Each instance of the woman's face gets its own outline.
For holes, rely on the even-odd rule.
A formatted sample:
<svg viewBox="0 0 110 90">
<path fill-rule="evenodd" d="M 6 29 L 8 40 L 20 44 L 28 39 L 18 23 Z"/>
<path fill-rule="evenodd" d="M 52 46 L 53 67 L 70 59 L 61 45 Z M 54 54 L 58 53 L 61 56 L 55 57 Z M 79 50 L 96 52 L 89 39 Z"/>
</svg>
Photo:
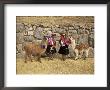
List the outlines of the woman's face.
<svg viewBox="0 0 110 90">
<path fill-rule="evenodd" d="M 67 36 L 64 35 L 63 37 L 65 38 Z"/>
</svg>

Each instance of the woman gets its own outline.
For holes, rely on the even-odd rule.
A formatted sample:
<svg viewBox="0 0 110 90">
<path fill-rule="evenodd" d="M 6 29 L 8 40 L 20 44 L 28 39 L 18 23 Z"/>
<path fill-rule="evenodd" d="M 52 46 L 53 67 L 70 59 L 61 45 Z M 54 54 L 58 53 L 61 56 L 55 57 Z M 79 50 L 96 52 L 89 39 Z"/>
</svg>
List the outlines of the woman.
<svg viewBox="0 0 110 90">
<path fill-rule="evenodd" d="M 62 60 L 64 61 L 66 59 L 66 55 L 70 54 L 69 53 L 69 51 L 68 47 L 71 42 L 71 40 L 64 34 L 62 34 L 60 40 L 59 41 L 60 45 L 61 45 L 58 53 L 61 54 L 62 54 Z"/>
<path fill-rule="evenodd" d="M 52 35 L 47 37 L 47 41 L 48 39 L 47 43 L 47 47 L 46 52 L 47 56 L 51 57 L 49 58 L 52 59 L 53 59 L 53 54 L 57 53 L 56 52 L 56 47 L 55 49 L 56 43 L 56 42 L 54 38 L 54 34 L 52 34 Z"/>
</svg>

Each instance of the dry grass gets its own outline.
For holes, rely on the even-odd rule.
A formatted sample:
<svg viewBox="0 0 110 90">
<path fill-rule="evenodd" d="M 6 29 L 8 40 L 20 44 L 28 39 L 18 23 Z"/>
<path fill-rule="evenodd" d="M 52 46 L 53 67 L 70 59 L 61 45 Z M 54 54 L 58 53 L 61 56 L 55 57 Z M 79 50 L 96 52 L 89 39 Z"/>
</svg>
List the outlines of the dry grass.
<svg viewBox="0 0 110 90">
<path fill-rule="evenodd" d="M 43 58 L 41 59 L 42 63 L 40 63 L 37 61 L 33 60 L 33 62 L 29 61 L 26 63 L 25 64 L 23 59 L 17 59 L 16 68 L 16 73 L 19 74 L 94 74 L 94 59 L 92 58 L 88 58 L 87 60 L 83 60 L 79 59 L 80 60 L 75 60 L 67 59 L 66 61 L 62 61 L 59 59 L 50 60 L 48 61 L 49 60 L 45 58 L 45 59 Z"/>
<path fill-rule="evenodd" d="M 94 22 L 94 17 L 92 16 L 17 16 L 16 18 L 16 22 L 19 23 L 23 23 L 36 24 L 40 24 L 48 26 L 54 25 L 69 24 L 67 23 L 72 24 L 77 24 L 77 23 L 82 25 L 86 23 L 88 26 L 89 24 Z"/>
</svg>

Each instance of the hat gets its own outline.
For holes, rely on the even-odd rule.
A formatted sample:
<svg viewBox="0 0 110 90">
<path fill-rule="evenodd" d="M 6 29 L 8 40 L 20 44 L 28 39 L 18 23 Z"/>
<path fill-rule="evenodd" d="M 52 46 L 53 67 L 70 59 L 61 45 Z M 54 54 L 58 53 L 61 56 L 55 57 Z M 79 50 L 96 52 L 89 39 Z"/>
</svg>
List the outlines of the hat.
<svg viewBox="0 0 110 90">
<path fill-rule="evenodd" d="M 56 36 L 57 35 L 53 33 L 52 36 Z"/>
<path fill-rule="evenodd" d="M 61 33 L 60 35 L 65 36 L 66 34 L 65 33 Z"/>
<path fill-rule="evenodd" d="M 63 33 L 60 33 L 60 35 L 65 36 L 67 34 Z"/>
</svg>

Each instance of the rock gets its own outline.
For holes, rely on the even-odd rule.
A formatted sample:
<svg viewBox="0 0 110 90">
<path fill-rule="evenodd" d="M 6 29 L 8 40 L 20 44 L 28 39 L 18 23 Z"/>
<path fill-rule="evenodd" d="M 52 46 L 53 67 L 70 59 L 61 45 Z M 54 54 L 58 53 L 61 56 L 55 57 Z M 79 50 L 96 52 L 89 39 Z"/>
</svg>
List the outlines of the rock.
<svg viewBox="0 0 110 90">
<path fill-rule="evenodd" d="M 47 31 L 46 36 L 51 36 L 52 35 L 52 31 L 48 30 L 50 31 Z"/>
<path fill-rule="evenodd" d="M 88 43 L 88 36 L 89 35 L 85 34 L 83 36 L 83 43 Z"/>
<path fill-rule="evenodd" d="M 43 34 L 43 28 L 39 27 L 35 30 L 34 35 L 37 39 L 42 39 L 44 35 Z"/>
<path fill-rule="evenodd" d="M 56 33 L 56 28 L 54 28 L 56 27 L 52 28 L 52 32 L 55 33 Z"/>
<path fill-rule="evenodd" d="M 25 52 L 23 52 L 16 54 L 16 57 L 19 58 L 25 58 L 24 55 L 25 57 Z"/>
<path fill-rule="evenodd" d="M 34 39 L 34 37 L 32 36 L 24 36 L 24 41 L 28 42 L 32 42 Z"/>
<path fill-rule="evenodd" d="M 56 41 L 60 40 L 60 34 L 58 33 L 53 33 L 56 34 L 55 39 Z"/>
<path fill-rule="evenodd" d="M 75 30 L 70 30 L 68 31 L 70 35 L 75 34 L 77 34 L 77 31 Z"/>
<path fill-rule="evenodd" d="M 44 31 L 48 31 L 52 29 L 49 27 L 46 28 L 45 26 Z"/>
<path fill-rule="evenodd" d="M 94 38 L 94 33 L 90 32 L 92 33 L 90 34 L 89 35 L 90 38 Z"/>
<path fill-rule="evenodd" d="M 17 53 L 21 53 L 22 51 L 22 44 L 17 44 L 16 47 L 17 49 Z"/>
<path fill-rule="evenodd" d="M 27 32 L 27 35 L 33 36 L 34 35 L 34 31 L 32 30 L 31 30 Z"/>
<path fill-rule="evenodd" d="M 88 35 L 86 34 L 81 34 L 80 36 L 79 34 L 78 43 L 79 44 L 84 43 L 88 43 Z"/>
<path fill-rule="evenodd" d="M 75 28 L 73 27 L 69 27 L 70 30 Z"/>
<path fill-rule="evenodd" d="M 57 28 L 56 31 L 56 33 L 66 33 L 65 29 Z"/>
<path fill-rule="evenodd" d="M 93 58 L 94 56 L 94 49 L 92 47 L 89 51 L 88 56 L 89 58 Z"/>
<path fill-rule="evenodd" d="M 77 44 L 78 43 L 79 44 L 83 43 L 83 35 L 82 34 L 78 36 Z"/>
<path fill-rule="evenodd" d="M 36 30 L 37 26 L 35 24 L 33 27 L 33 30 Z"/>
<path fill-rule="evenodd" d="M 17 23 L 16 26 L 16 32 L 18 33 L 23 31 L 24 29 L 25 31 L 24 24 L 20 23 Z"/>
<path fill-rule="evenodd" d="M 20 44 L 24 42 L 23 36 L 24 38 L 23 33 L 16 33 L 16 40 L 17 44 Z"/>
<path fill-rule="evenodd" d="M 25 25 L 25 30 L 28 31 L 28 27 L 29 29 L 28 25 Z"/>
<path fill-rule="evenodd" d="M 28 31 L 32 31 L 33 29 L 32 25 L 31 27 L 28 28 Z"/>
</svg>

